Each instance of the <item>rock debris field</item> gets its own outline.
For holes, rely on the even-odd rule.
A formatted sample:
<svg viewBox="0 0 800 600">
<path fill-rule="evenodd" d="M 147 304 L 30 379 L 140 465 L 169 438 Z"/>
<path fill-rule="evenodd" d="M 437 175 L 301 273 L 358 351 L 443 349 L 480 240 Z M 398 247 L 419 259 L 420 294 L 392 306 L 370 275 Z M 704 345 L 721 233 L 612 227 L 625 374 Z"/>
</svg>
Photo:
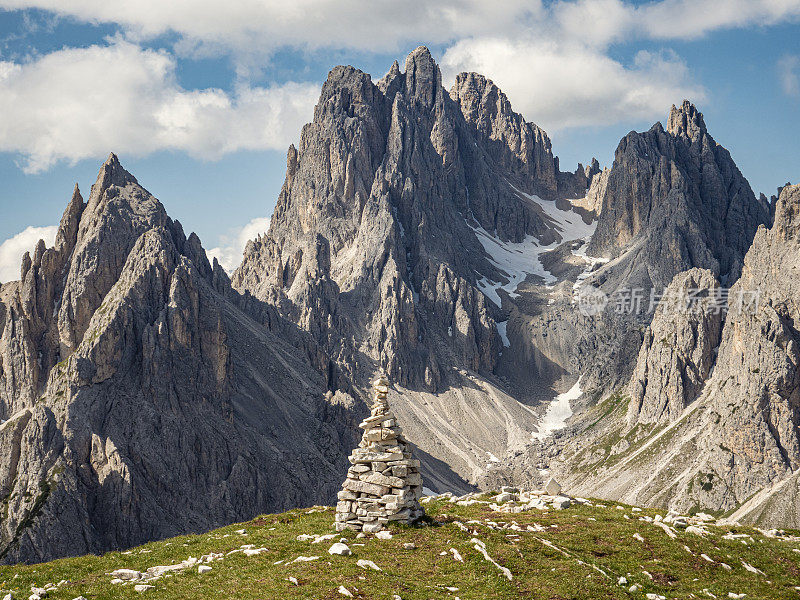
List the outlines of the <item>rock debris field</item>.
<svg viewBox="0 0 800 600">
<path fill-rule="evenodd" d="M 402 600 L 512 598 L 631 598 L 651 600 L 687 598 L 754 599 L 797 597 L 800 590 L 800 537 L 796 533 L 719 524 L 708 514 L 681 515 L 569 496 L 553 480 L 542 490 L 523 490 L 508 487 L 488 494 L 477 493 L 456 497 L 449 493 L 421 498 L 428 517 L 413 526 L 393 523 L 375 534 L 345 530 L 337 533 L 332 526 L 335 509 L 325 506 L 266 516 L 201 535 L 174 538 L 124 552 L 66 559 L 46 564 L 0 568 L 0 589 L 6 600 L 118 598 L 353 598 Z"/>
</svg>

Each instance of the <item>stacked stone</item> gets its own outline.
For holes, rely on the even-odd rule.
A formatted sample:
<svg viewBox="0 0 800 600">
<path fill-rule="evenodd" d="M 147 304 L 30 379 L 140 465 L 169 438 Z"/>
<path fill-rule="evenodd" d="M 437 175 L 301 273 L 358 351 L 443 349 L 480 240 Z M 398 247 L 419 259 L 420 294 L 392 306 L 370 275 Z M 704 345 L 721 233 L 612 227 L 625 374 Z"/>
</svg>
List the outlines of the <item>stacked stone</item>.
<svg viewBox="0 0 800 600">
<path fill-rule="evenodd" d="M 381 374 L 374 382 L 374 401 L 370 415 L 358 426 L 364 430 L 361 442 L 349 458 L 351 465 L 342 490 L 338 495 L 335 524 L 337 531 L 348 529 L 373 533 L 382 530 L 389 521 L 408 523 L 418 520 L 424 513 L 419 501 L 422 489 L 422 480 L 419 470 L 420 462 L 412 457 L 410 447 L 389 407 L 387 398 L 389 381 Z"/>
</svg>

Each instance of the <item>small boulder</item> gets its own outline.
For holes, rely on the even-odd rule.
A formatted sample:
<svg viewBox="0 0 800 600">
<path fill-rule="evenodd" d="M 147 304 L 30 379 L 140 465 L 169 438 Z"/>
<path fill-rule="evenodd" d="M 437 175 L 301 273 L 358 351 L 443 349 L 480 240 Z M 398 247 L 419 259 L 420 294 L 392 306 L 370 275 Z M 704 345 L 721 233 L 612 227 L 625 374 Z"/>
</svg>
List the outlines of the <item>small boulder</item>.
<svg viewBox="0 0 800 600">
<path fill-rule="evenodd" d="M 385 540 L 392 539 L 393 536 L 391 532 L 387 530 L 378 531 L 375 535 L 376 538 Z"/>
<path fill-rule="evenodd" d="M 145 584 L 140 584 L 135 586 L 134 585 L 134 590 L 139 593 L 143 593 L 149 590 L 154 589 L 154 586 Z"/>
<path fill-rule="evenodd" d="M 328 551 L 331 555 L 349 556 L 352 553 L 350 549 L 346 544 L 339 542 L 332 544 Z"/>
<path fill-rule="evenodd" d="M 545 490 L 548 495 L 555 496 L 559 495 L 562 489 L 560 484 L 554 479 L 550 478 L 548 482 L 547 482 L 545 486 Z"/>
<path fill-rule="evenodd" d="M 553 504 L 554 508 L 559 509 L 563 509 L 568 508 L 571 504 L 571 499 L 565 496 L 558 496 L 554 499 Z"/>
<path fill-rule="evenodd" d="M 213 568 L 207 565 L 201 565 L 199 566 L 198 567 L 198 573 L 200 574 L 204 574 L 210 572 Z"/>
</svg>

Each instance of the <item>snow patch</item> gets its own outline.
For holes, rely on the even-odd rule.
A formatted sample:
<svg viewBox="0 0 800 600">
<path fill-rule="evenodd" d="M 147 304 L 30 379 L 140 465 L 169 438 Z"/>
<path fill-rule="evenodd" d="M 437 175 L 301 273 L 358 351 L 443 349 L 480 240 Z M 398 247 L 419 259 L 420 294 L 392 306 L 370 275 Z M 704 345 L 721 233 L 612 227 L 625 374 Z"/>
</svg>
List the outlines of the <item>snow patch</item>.
<svg viewBox="0 0 800 600">
<path fill-rule="evenodd" d="M 609 262 L 609 259 L 605 258 L 587 256 L 586 252 L 588 247 L 591 236 L 588 236 L 583 239 L 583 243 L 579 249 L 571 251 L 573 255 L 582 259 L 587 263 L 587 265 L 583 272 L 577 276 L 573 289 L 575 290 L 579 289 L 584 282 L 594 271 L 597 265 Z"/>
<path fill-rule="evenodd" d="M 497 329 L 500 336 L 502 340 L 504 347 L 510 347 L 511 345 L 509 339 L 507 335 L 507 327 L 508 321 L 504 321 L 496 323 Z"/>
<path fill-rule="evenodd" d="M 481 227 L 472 227 L 492 263 L 508 278 L 507 283 L 495 282 L 484 277 L 477 282 L 482 292 L 497 305 L 502 306 L 498 290 L 503 289 L 512 297 L 517 297 L 516 288 L 530 275 L 535 275 L 543 279 L 546 284 L 556 283 L 557 278 L 544 267 L 540 259 L 540 255 L 566 242 L 590 238 L 596 227 L 596 221 L 590 224 L 584 222 L 581 215 L 571 210 L 560 210 L 554 201 L 547 201 L 535 195 L 527 194 L 512 186 L 520 196 L 538 205 L 551 221 L 551 225 L 561 237 L 561 241 L 542 246 L 534 236 L 528 235 L 520 242 L 502 241 Z"/>
<path fill-rule="evenodd" d="M 531 440 L 535 440 L 542 441 L 556 431 L 564 427 L 568 419 L 573 413 L 570 402 L 577 399 L 581 396 L 580 377 L 572 388 L 566 392 L 558 395 L 552 400 L 540 422 L 537 425 L 537 431 L 531 434 Z"/>
</svg>

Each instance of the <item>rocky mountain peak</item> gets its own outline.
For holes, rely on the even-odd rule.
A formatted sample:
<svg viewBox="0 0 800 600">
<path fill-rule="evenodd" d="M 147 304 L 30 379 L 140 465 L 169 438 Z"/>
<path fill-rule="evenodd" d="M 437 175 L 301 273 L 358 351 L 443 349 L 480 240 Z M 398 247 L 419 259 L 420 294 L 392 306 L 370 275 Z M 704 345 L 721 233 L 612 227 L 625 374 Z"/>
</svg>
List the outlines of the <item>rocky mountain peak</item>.
<svg viewBox="0 0 800 600">
<path fill-rule="evenodd" d="M 70 253 L 76 241 L 79 224 L 81 216 L 86 205 L 80 192 L 78 184 L 76 182 L 72 197 L 63 214 L 57 233 L 55 247 L 59 249 L 69 246 Z"/>
<path fill-rule="evenodd" d="M 429 109 L 433 107 L 442 86 L 441 81 L 441 73 L 428 48 L 424 46 L 420 46 L 408 55 L 405 66 L 406 96 L 409 101 L 416 102 Z"/>
<path fill-rule="evenodd" d="M 128 184 L 138 184 L 136 178 L 122 166 L 118 158 L 114 153 L 110 153 L 109 157 L 101 167 L 97 178 L 96 185 L 104 189 L 111 185 L 123 187 Z"/>
<path fill-rule="evenodd" d="M 690 138 L 694 138 L 698 133 L 702 135 L 707 132 L 702 113 L 688 100 L 684 100 L 679 108 L 674 105 L 672 105 L 668 119 L 667 131 L 673 135 L 677 136 L 684 135 Z"/>
<path fill-rule="evenodd" d="M 786 240 L 795 240 L 800 241 L 800 184 L 796 185 L 791 185 L 787 184 L 781 188 L 776 207 L 774 226 L 777 235 Z"/>
</svg>

